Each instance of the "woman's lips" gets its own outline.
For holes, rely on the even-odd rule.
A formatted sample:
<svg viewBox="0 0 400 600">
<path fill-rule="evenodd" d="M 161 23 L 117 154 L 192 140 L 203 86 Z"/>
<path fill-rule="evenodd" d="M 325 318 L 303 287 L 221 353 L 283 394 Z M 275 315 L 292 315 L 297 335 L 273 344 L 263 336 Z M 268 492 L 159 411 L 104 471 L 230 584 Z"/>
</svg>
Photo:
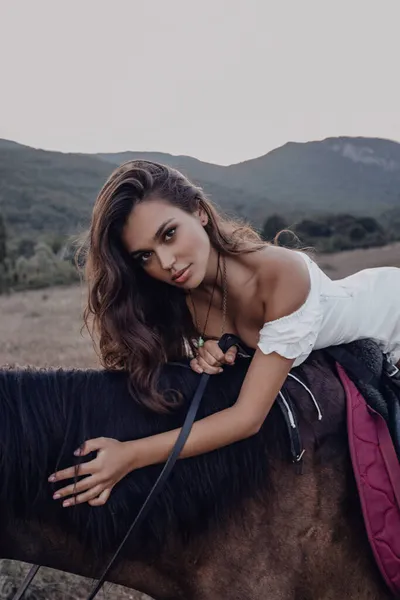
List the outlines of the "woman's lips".
<svg viewBox="0 0 400 600">
<path fill-rule="evenodd" d="M 186 282 L 190 276 L 190 264 L 189 266 L 177 273 L 178 277 L 173 277 L 173 279 L 174 283 L 178 283 L 181 284 Z"/>
</svg>

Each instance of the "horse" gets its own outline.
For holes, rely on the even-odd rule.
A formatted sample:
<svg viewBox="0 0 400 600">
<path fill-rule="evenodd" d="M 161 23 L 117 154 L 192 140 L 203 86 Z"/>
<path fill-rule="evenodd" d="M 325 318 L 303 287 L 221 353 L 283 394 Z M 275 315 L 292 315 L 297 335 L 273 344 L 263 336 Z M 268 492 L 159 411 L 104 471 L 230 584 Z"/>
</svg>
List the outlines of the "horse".
<svg viewBox="0 0 400 600">
<path fill-rule="evenodd" d="M 346 434 L 345 394 L 333 361 L 322 351 L 317 351 L 292 372 L 313 391 L 324 416 L 319 421 L 308 391 L 295 379 L 288 378 L 283 391 L 296 407 L 305 451 L 300 472 L 291 462 L 286 425 L 276 403 L 256 436 L 203 455 L 178 461 L 140 532 L 128 540 L 107 580 L 142 592 L 157 600 L 339 600 L 383 600 L 392 598 L 377 569 L 368 542 L 351 465 Z M 0 368 L 0 557 L 38 564 L 91 578 L 97 578 L 137 514 L 162 468 L 160 464 L 134 471 L 116 485 L 107 503 L 99 508 L 84 504 L 66 508 L 52 498 L 55 488 L 47 479 L 50 473 L 83 460 L 72 453 L 84 440 L 103 436 L 124 440 L 140 438 L 181 426 L 200 377 L 185 365 L 165 364 L 160 375 L 159 389 L 176 399 L 176 406 L 169 414 L 157 414 L 142 406 L 138 392 L 128 393 L 127 374 L 121 371 L 66 369 Z M 242 358 L 209 380 L 197 418 L 202 418 L 235 403 L 250 360 Z"/>
</svg>

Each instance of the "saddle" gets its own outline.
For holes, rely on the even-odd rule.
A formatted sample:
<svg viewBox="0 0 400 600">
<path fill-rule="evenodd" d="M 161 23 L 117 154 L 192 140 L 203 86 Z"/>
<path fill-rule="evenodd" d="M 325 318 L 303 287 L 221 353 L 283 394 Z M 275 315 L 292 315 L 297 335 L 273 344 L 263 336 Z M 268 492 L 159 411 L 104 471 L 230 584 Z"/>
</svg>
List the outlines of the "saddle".
<svg viewBox="0 0 400 600">
<path fill-rule="evenodd" d="M 363 346 L 358 341 L 351 352 L 352 345 L 332 347 L 325 351 L 335 360 L 339 376 L 345 391 L 347 403 L 347 419 L 349 448 L 368 538 L 378 567 L 384 579 L 395 598 L 400 598 L 400 395 L 400 371 L 380 353 L 380 365 L 374 364 L 374 370 L 367 366 L 368 362 L 361 359 Z"/>
<path fill-rule="evenodd" d="M 361 340 L 346 345 L 327 348 L 325 352 L 333 359 L 346 395 L 347 429 L 351 459 L 369 542 L 378 567 L 387 585 L 395 597 L 400 598 L 400 371 L 385 357 L 376 343 L 371 340 Z M 301 437 L 294 406 L 278 396 L 277 400 L 287 424 L 293 461 L 301 474 L 302 445 Z M 236 339 L 240 355 L 250 357 L 255 353 Z M 231 335 L 230 344 L 235 343 L 234 336 Z"/>
</svg>

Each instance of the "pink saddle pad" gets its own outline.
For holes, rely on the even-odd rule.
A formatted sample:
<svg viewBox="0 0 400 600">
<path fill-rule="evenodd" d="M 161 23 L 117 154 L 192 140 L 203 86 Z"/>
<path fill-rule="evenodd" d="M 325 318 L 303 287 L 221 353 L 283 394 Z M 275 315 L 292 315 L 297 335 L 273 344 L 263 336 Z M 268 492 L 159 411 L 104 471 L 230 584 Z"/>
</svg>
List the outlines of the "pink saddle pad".
<svg viewBox="0 0 400 600">
<path fill-rule="evenodd" d="M 367 404 L 362 395 L 341 366 L 337 364 L 338 373 L 345 390 L 347 401 L 347 413 L 348 435 L 351 458 L 369 541 L 381 574 L 395 597 L 400 597 L 400 465 L 385 420 Z"/>
</svg>

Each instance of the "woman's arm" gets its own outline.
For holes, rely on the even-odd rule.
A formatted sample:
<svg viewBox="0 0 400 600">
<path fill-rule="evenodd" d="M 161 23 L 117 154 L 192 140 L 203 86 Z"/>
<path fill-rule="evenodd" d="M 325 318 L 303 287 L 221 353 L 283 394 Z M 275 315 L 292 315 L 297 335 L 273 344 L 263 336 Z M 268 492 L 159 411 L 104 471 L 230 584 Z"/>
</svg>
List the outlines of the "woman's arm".
<svg viewBox="0 0 400 600">
<path fill-rule="evenodd" d="M 194 423 L 191 432 L 181 453 L 180 458 L 190 457 L 211 451 L 249 437 L 258 432 L 266 417 L 293 364 L 294 359 L 288 359 L 274 352 L 266 355 L 257 349 L 247 373 L 236 402 L 233 406 Z M 263 302 L 265 308 L 264 315 L 265 322 L 272 321 L 292 313 L 306 301 L 310 288 L 310 281 L 307 267 L 302 257 L 291 251 L 279 248 L 271 248 L 268 259 L 263 263 L 259 280 L 258 296 Z M 179 429 L 127 443 L 127 452 L 131 443 L 133 468 L 166 461 L 177 439 Z"/>
<path fill-rule="evenodd" d="M 205 453 L 249 437 L 258 432 L 287 376 L 294 361 L 282 357 L 275 353 L 265 355 L 257 348 L 244 381 L 238 399 L 233 406 L 195 422 L 179 458 L 185 458 Z M 181 429 L 171 431 L 125 443 L 127 453 L 132 452 L 132 469 L 166 461 L 173 448 Z"/>
<path fill-rule="evenodd" d="M 57 490 L 53 497 L 56 500 L 74 496 L 63 501 L 63 507 L 86 502 L 94 506 L 100 506 L 107 501 L 115 484 L 132 471 L 149 465 L 166 461 L 179 435 L 180 429 L 172 431 L 132 441 L 122 442 L 107 438 L 99 438 L 86 441 L 78 453 L 83 456 L 91 452 L 97 452 L 96 458 L 79 466 L 77 474 L 75 467 L 69 467 L 50 476 L 49 480 L 53 482 L 85 475 L 81 480 Z M 189 457 L 208 452 L 246 438 L 256 433 L 265 419 L 293 361 L 285 359 L 274 353 L 265 356 L 258 349 L 252 361 L 241 390 L 239 398 L 234 406 L 212 415 L 194 423 L 192 430 L 179 458 Z"/>
</svg>

